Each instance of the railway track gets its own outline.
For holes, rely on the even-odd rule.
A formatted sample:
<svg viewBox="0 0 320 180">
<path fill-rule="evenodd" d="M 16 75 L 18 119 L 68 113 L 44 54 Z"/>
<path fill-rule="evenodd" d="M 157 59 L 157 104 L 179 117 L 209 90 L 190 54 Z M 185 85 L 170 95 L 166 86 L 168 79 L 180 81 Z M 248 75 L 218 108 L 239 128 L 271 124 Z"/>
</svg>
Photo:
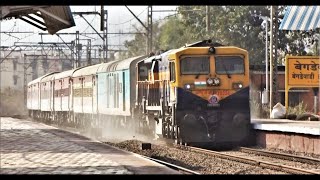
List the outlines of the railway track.
<svg viewBox="0 0 320 180">
<path fill-rule="evenodd" d="M 268 151 L 249 148 L 244 147 L 240 147 L 237 152 L 241 152 L 249 154 L 258 155 L 275 158 L 304 163 L 313 164 L 319 165 L 319 168 L 316 168 L 316 171 L 309 168 L 301 168 L 285 165 L 278 162 L 271 162 L 267 160 L 260 160 L 255 158 L 249 157 L 251 156 L 244 157 L 240 155 L 232 154 L 225 152 L 220 152 L 188 146 L 177 145 L 177 146 L 186 148 L 191 151 L 196 152 L 203 153 L 217 157 L 254 165 L 262 167 L 295 174 L 320 174 L 320 160 L 315 158 L 299 156 L 288 154 L 274 152 Z M 190 170 L 174 164 L 170 163 L 157 159 L 145 156 L 143 157 L 162 164 L 178 171 L 184 174 L 195 174 L 199 175 L 201 173 L 194 171 Z M 173 142 L 163 141 L 161 144 L 165 146 L 172 147 L 177 147 Z M 70 129 L 67 130 L 70 131 Z"/>
<path fill-rule="evenodd" d="M 151 160 L 164 165 L 168 167 L 176 170 L 183 173 L 184 174 L 198 175 L 202 174 L 195 171 L 190 170 L 186 168 L 179 166 L 178 166 L 174 164 L 159 160 L 159 159 L 152 158 L 147 156 L 139 155 L 142 156 L 144 158 Z"/>
<path fill-rule="evenodd" d="M 239 149 L 240 151 L 250 153 L 255 154 L 272 157 L 288 160 L 300 162 L 305 163 L 315 164 L 319 164 L 320 166 L 320 159 L 319 159 L 308 157 L 293 155 L 292 154 L 280 153 L 269 151 L 262 150 L 250 148 L 244 147 L 240 147 Z"/>
<path fill-rule="evenodd" d="M 304 169 L 299 168 L 281 164 L 278 163 L 280 162 L 272 162 L 268 161 L 260 160 L 256 158 L 251 158 L 245 157 L 238 155 L 229 154 L 225 152 L 220 152 L 194 147 L 187 146 L 186 148 L 194 152 L 203 153 L 221 158 L 232 160 L 236 161 L 250 164 L 263 167 L 266 168 L 274 169 L 295 174 L 316 174 L 320 175 L 320 171 L 316 171 Z M 261 151 L 248 148 L 240 148 L 241 150 L 239 151 L 246 151 L 252 153 L 259 153 L 265 156 L 276 156 L 277 153 L 274 154 L 273 152 L 269 154 L 268 155 L 268 151 Z M 293 158 L 297 159 L 301 158 L 300 160 L 306 161 L 309 160 L 313 162 L 311 163 L 317 162 L 316 159 L 310 158 L 298 157 L 294 157 L 294 155 L 286 156 L 282 153 L 281 157 L 289 158 Z M 277 156 L 278 157 L 280 156 L 280 152 Z"/>
</svg>

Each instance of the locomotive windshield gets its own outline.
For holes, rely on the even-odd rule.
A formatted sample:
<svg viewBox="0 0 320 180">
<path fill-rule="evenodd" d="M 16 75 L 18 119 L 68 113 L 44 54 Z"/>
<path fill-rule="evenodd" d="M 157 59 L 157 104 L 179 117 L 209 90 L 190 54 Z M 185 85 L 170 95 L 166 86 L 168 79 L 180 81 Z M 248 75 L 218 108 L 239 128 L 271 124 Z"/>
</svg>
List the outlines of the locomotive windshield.
<svg viewBox="0 0 320 180">
<path fill-rule="evenodd" d="M 244 74 L 244 60 L 242 57 L 238 56 L 216 56 L 215 59 L 215 65 L 216 73 L 219 74 L 228 74 L 226 75 L 233 74 Z"/>
<path fill-rule="evenodd" d="M 209 57 L 207 56 L 203 56 L 201 57 L 185 57 L 181 59 L 181 74 L 185 75 L 196 74 L 209 74 L 210 72 L 210 64 Z"/>
</svg>

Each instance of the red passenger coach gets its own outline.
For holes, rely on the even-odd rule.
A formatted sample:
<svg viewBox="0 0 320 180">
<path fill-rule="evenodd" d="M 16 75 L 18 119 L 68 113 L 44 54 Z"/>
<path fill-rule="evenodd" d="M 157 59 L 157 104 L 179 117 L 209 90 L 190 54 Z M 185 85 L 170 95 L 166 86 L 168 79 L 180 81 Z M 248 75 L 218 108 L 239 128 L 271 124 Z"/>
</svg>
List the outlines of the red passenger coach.
<svg viewBox="0 0 320 180">
<path fill-rule="evenodd" d="M 85 67 L 74 72 L 72 77 L 73 85 L 73 105 L 74 109 L 73 109 L 75 117 L 75 121 L 79 123 L 76 124 L 85 125 L 86 123 L 87 122 L 91 122 L 91 119 L 95 117 L 97 114 L 97 92 L 96 75 L 98 68 L 101 64 Z"/>
<path fill-rule="evenodd" d="M 55 108 L 54 119 L 60 124 L 61 124 L 67 119 L 72 120 L 73 103 L 72 92 L 72 78 L 71 78 L 74 72 L 80 68 L 71 70 L 59 73 L 55 75 L 54 86 L 54 110 Z"/>
</svg>

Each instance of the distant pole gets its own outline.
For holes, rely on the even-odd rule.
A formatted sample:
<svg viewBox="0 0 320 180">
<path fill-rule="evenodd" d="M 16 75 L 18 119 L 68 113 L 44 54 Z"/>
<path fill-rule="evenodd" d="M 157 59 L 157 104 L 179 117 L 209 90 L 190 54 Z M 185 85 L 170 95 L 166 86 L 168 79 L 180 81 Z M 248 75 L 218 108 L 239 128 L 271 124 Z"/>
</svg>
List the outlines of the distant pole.
<svg viewBox="0 0 320 180">
<path fill-rule="evenodd" d="M 105 50 L 105 40 L 106 42 L 105 34 L 106 36 L 105 31 L 105 17 L 104 13 L 105 13 L 103 4 L 101 7 L 100 26 L 100 30 L 103 31 L 103 39 L 102 52 L 103 54 L 101 59 L 100 57 L 100 63 L 102 62 L 106 62 L 105 55 L 106 51 Z"/>
<path fill-rule="evenodd" d="M 273 85 L 272 81 L 273 77 L 273 15 L 274 11 L 273 10 L 273 6 L 271 6 L 270 11 L 270 90 L 269 107 L 270 105 L 269 110 L 270 112 L 269 117 L 271 117 L 271 114 L 273 106 L 272 102 L 273 96 Z"/>
<path fill-rule="evenodd" d="M 76 49 L 76 56 L 77 54 L 76 59 L 76 68 L 81 67 L 80 58 L 80 44 L 79 35 L 79 31 L 76 31 L 76 41 L 75 45 Z"/>
<path fill-rule="evenodd" d="M 319 87 L 315 87 L 313 88 L 314 96 L 314 114 L 317 114 L 318 112 L 318 104 L 319 100 L 318 102 L 318 97 L 317 97 L 319 93 Z"/>
<path fill-rule="evenodd" d="M 92 65 L 91 54 L 91 39 L 88 39 L 87 46 L 87 65 Z"/>
<path fill-rule="evenodd" d="M 27 75 L 26 68 L 27 70 L 26 61 L 27 56 L 28 55 L 24 54 L 24 61 L 23 65 L 24 77 L 24 81 L 23 85 L 24 89 L 24 111 L 26 111 L 27 101 Z"/>
<path fill-rule="evenodd" d="M 76 58 L 74 56 L 74 52 L 73 54 L 75 45 L 74 41 L 71 41 L 71 49 L 72 49 L 70 54 L 71 54 L 72 65 L 72 69 L 75 69 L 76 67 Z"/>
<path fill-rule="evenodd" d="M 148 6 L 148 10 L 147 25 L 147 55 L 149 55 L 152 51 L 152 47 L 153 49 L 152 44 L 153 32 L 152 25 L 153 27 L 152 16 L 152 6 Z"/>
<path fill-rule="evenodd" d="M 103 31 L 104 29 L 104 7 L 105 6 L 101 5 L 100 18 L 100 31 Z"/>
<path fill-rule="evenodd" d="M 107 36 L 108 32 L 108 12 L 106 9 L 104 12 L 104 24 L 105 22 L 104 27 L 104 37 L 105 41 L 104 41 L 105 43 L 104 45 L 105 49 L 104 47 L 105 55 L 105 61 L 103 62 L 108 62 L 108 40 Z"/>
</svg>

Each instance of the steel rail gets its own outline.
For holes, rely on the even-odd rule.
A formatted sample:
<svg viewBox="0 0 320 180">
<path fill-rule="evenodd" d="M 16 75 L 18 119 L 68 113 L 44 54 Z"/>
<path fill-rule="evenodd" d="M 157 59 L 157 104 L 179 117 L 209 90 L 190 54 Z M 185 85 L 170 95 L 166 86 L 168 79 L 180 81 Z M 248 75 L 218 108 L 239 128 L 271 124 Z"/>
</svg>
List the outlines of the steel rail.
<svg viewBox="0 0 320 180">
<path fill-rule="evenodd" d="M 319 159 L 308 157 L 299 156 L 285 153 L 281 153 L 269 151 L 256 149 L 244 147 L 240 147 L 239 150 L 243 152 L 256 154 L 273 157 L 279 158 L 287 160 L 293 160 L 295 161 L 307 163 L 320 164 L 320 159 Z"/>
<path fill-rule="evenodd" d="M 251 164 L 256 165 L 263 167 L 272 169 L 276 169 L 282 171 L 293 173 L 316 174 L 320 175 L 320 172 L 311 171 L 311 170 L 302 169 L 294 167 L 283 165 L 281 165 L 265 161 L 258 160 L 254 159 L 248 158 L 232 155 L 226 154 L 219 152 L 193 147 L 188 146 L 188 149 L 195 152 L 205 153 L 206 154 L 215 156 L 221 158 L 228 159 L 240 162 L 243 162 Z"/>
<path fill-rule="evenodd" d="M 152 158 L 147 156 L 140 155 L 138 156 L 142 156 L 144 158 L 154 161 L 169 167 L 173 169 L 186 172 L 192 174 L 197 175 L 199 175 L 202 174 L 195 171 L 190 170 L 180 166 L 176 165 L 174 165 L 174 164 L 159 160 L 159 159 Z"/>
</svg>

